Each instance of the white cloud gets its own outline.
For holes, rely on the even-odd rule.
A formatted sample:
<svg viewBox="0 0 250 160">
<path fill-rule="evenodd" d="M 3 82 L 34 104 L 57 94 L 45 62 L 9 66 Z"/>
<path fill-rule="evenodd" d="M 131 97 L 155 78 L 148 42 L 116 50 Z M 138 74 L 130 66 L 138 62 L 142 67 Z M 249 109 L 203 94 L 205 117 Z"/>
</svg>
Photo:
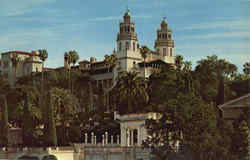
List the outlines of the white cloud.
<svg viewBox="0 0 250 160">
<path fill-rule="evenodd" d="M 220 29 L 218 28 L 229 29 L 245 30 L 249 30 L 250 26 L 250 22 L 249 19 L 239 19 L 229 20 L 231 19 L 223 20 L 218 20 L 218 18 L 214 21 L 208 22 L 197 24 L 193 24 L 189 26 L 179 29 L 177 30 L 188 30 L 205 29 Z"/>
<path fill-rule="evenodd" d="M 46 29 L 24 29 L 22 30 L 17 30 L 14 32 L 2 34 L 1 38 L 0 36 L 0 41 L 1 47 L 0 52 L 4 52 L 10 50 L 20 50 L 18 49 L 24 50 L 28 50 L 44 44 L 46 43 L 45 40 L 48 41 L 58 40 L 58 35 L 54 32 L 50 30 Z"/>
<path fill-rule="evenodd" d="M 49 3 L 55 2 L 57 0 L 1 0 L 0 3 L 0 16 L 15 16 L 22 15 L 28 12 L 32 11 L 32 7 L 38 5 Z"/>
<path fill-rule="evenodd" d="M 196 35 L 188 36 L 184 36 L 176 39 L 181 40 L 193 40 L 206 39 L 210 39 L 227 38 L 250 38 L 250 32 L 243 32 L 239 31 L 237 32 L 228 32 L 218 33 L 204 34 Z"/>
<path fill-rule="evenodd" d="M 90 21 L 94 22 L 107 21 L 118 20 L 122 20 L 122 16 L 109 16 L 105 17 L 102 17 L 92 18 L 87 21 Z M 148 19 L 152 18 L 152 16 L 146 15 L 134 15 L 136 16 L 131 16 L 131 18 L 138 19 Z"/>
</svg>

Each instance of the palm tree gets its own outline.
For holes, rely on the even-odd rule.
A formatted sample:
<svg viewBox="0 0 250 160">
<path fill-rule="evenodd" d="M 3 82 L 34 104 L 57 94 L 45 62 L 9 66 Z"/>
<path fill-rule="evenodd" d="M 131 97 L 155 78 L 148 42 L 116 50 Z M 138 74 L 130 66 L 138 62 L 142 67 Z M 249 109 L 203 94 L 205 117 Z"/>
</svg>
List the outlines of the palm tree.
<svg viewBox="0 0 250 160">
<path fill-rule="evenodd" d="M 126 105 L 127 103 L 127 109 L 126 107 L 125 112 L 130 112 L 128 113 L 139 111 L 139 109 L 137 108 L 132 108 L 132 105 L 137 106 L 138 106 L 139 101 L 143 101 L 143 103 L 147 102 L 149 97 L 146 90 L 145 83 L 145 79 L 139 76 L 137 72 L 122 72 L 120 76 L 119 77 L 117 85 L 116 90 L 120 97 L 120 101 L 125 102 Z"/>
<path fill-rule="evenodd" d="M 73 50 L 71 51 L 69 51 L 70 61 L 70 63 L 74 64 L 72 65 L 74 66 L 79 59 L 79 55 L 78 55 L 77 51 Z"/>
<path fill-rule="evenodd" d="M 183 57 L 181 55 L 177 55 L 175 58 L 175 64 L 178 71 L 180 71 L 182 67 L 184 62 L 183 61 Z"/>
<path fill-rule="evenodd" d="M 0 135 L 1 133 L 0 142 L 0 146 L 2 146 L 7 147 L 8 143 L 8 137 L 7 139 L 8 135 L 8 109 L 6 97 L 5 95 L 1 95 L 0 99 L 1 105 L 0 105 L 2 109 L 3 107 L 2 113 L 2 117 L 3 117 L 1 121 L 0 122 Z"/>
<path fill-rule="evenodd" d="M 41 50 L 38 50 L 39 55 L 38 55 L 40 59 L 42 62 L 42 92 L 44 88 L 43 89 L 44 85 L 44 63 L 47 58 L 48 58 L 48 54 L 47 50 L 43 49 L 39 49 Z"/>
<path fill-rule="evenodd" d="M 16 82 L 16 80 L 17 68 L 20 61 L 20 57 L 15 53 L 14 52 L 11 58 L 12 64 L 14 68 L 14 79 L 13 84 L 17 83 Z"/>
<path fill-rule="evenodd" d="M 76 63 L 79 59 L 79 56 L 77 52 L 78 51 L 72 50 L 68 52 L 65 52 L 64 56 L 65 62 L 67 66 L 69 77 L 69 88 L 72 93 L 73 91 L 73 83 L 71 81 L 71 71 L 70 73 L 71 68 L 71 64 L 73 64 L 74 67 Z"/>
<path fill-rule="evenodd" d="M 142 46 L 140 49 L 141 56 L 143 57 L 144 61 L 144 77 L 146 77 L 145 73 L 146 75 L 145 71 L 145 66 L 146 68 L 145 63 L 145 61 L 147 57 L 147 56 L 150 52 L 150 49 L 146 46 Z"/>
<path fill-rule="evenodd" d="M 110 69 L 110 68 L 115 66 L 117 64 L 118 60 L 117 56 L 114 54 L 110 54 L 112 55 L 107 55 L 103 56 L 105 57 L 105 61 L 104 59 L 105 62 L 108 66 L 108 74 Z M 103 93 L 106 94 L 107 104 L 107 109 L 109 112 L 109 104 L 110 98 L 109 93 L 115 85 L 115 83 L 114 81 L 113 83 L 114 85 L 113 85 L 108 88 L 104 88 L 105 92 Z M 114 74 L 114 69 L 113 67 L 112 73 Z"/>
</svg>

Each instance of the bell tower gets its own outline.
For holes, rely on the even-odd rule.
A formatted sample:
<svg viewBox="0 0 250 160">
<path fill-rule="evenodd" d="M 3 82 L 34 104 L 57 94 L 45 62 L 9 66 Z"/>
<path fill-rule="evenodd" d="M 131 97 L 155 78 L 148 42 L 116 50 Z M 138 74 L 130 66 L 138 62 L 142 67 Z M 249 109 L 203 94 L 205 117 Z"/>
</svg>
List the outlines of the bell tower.
<svg viewBox="0 0 250 160">
<path fill-rule="evenodd" d="M 129 71 L 131 67 L 132 69 L 133 63 L 134 63 L 141 58 L 139 52 L 139 48 L 137 35 L 135 31 L 135 23 L 131 21 L 131 17 L 129 9 L 128 8 L 123 17 L 123 20 L 120 24 L 119 32 L 117 36 L 117 55 L 119 60 L 120 58 L 120 62 L 122 70 L 124 70 Z M 132 62 L 132 59 L 137 59 L 137 60 L 133 60 Z"/>
<path fill-rule="evenodd" d="M 165 17 L 164 17 L 161 23 L 161 28 L 157 30 L 157 40 L 156 38 L 154 47 L 157 53 L 161 56 L 166 57 L 170 57 L 174 56 L 173 52 L 174 46 L 174 41 L 172 37 L 172 30 L 168 28 L 168 25 L 165 19 L 167 18 Z"/>
</svg>

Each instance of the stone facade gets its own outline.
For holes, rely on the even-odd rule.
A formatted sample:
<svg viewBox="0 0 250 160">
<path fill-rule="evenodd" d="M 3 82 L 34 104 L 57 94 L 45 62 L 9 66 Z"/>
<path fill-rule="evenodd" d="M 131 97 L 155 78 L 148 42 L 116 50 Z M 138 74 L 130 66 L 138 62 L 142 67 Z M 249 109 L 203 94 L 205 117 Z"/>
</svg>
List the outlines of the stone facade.
<svg viewBox="0 0 250 160">
<path fill-rule="evenodd" d="M 30 53 L 31 52 L 15 51 L 9 51 L 11 52 L 6 52 L 1 54 L 1 57 L 0 70 L 3 75 L 10 83 L 10 84 L 14 84 L 15 78 L 21 77 L 26 75 L 30 75 L 33 72 L 41 72 L 42 70 L 42 64 L 38 56 L 38 52 L 33 51 Z M 20 60 L 16 68 L 16 74 L 15 72 L 15 68 L 13 65 L 12 60 L 11 60 L 14 54 L 16 54 Z"/>
</svg>

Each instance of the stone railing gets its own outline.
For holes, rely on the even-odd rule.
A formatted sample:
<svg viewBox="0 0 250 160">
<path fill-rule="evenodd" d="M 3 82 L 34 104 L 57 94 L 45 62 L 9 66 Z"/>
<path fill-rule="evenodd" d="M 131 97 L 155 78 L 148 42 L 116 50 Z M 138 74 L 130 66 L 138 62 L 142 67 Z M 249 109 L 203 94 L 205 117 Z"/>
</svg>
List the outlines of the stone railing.
<svg viewBox="0 0 250 160">
<path fill-rule="evenodd" d="M 120 144 L 120 135 L 112 136 L 114 135 L 108 135 L 108 132 L 104 132 L 106 133 L 102 135 L 101 139 L 101 143 L 98 143 L 97 141 L 97 137 L 94 133 L 93 131 L 90 135 L 90 142 L 88 136 L 89 136 L 86 132 L 84 135 L 84 139 L 83 144 L 86 146 L 119 146 Z M 110 142 L 109 140 L 110 138 Z"/>
</svg>

